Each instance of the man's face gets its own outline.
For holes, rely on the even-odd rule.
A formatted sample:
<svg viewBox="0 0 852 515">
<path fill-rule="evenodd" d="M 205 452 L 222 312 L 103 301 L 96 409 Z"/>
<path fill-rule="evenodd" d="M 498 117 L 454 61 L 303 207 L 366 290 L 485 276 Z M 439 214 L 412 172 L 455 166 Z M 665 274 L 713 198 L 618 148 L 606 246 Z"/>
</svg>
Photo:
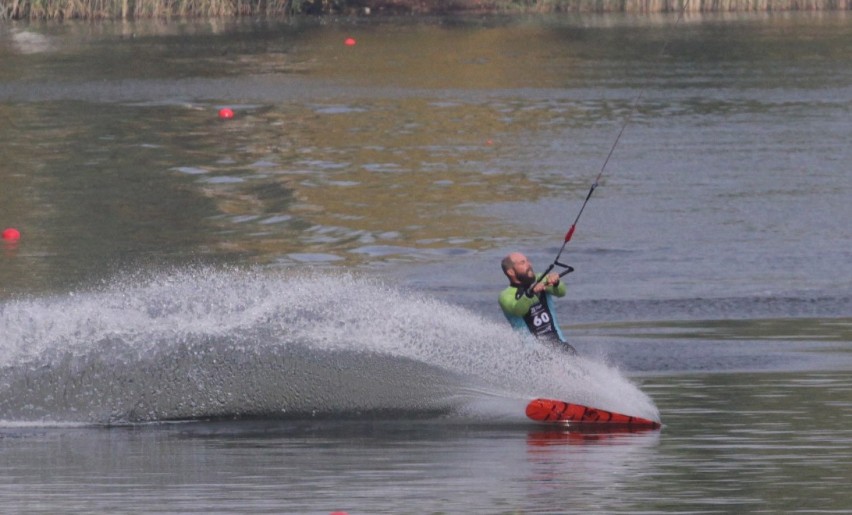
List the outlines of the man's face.
<svg viewBox="0 0 852 515">
<path fill-rule="evenodd" d="M 513 268 L 514 274 L 518 281 L 524 284 L 529 284 L 535 280 L 535 273 L 532 266 L 523 254 L 516 254 L 512 256 Z"/>
</svg>

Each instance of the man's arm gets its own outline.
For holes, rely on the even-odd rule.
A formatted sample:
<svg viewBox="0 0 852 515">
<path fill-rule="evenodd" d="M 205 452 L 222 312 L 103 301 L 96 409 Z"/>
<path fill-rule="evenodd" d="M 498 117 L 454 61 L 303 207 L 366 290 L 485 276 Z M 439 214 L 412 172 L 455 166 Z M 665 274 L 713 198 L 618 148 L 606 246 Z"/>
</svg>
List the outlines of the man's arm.
<svg viewBox="0 0 852 515">
<path fill-rule="evenodd" d="M 552 285 L 548 286 L 547 291 L 553 295 L 557 297 L 562 297 L 567 293 L 567 288 L 564 282 L 559 279 L 558 275 L 554 274 L 550 275 L 556 275 L 556 280 L 558 280 L 558 284 L 555 286 Z"/>
</svg>

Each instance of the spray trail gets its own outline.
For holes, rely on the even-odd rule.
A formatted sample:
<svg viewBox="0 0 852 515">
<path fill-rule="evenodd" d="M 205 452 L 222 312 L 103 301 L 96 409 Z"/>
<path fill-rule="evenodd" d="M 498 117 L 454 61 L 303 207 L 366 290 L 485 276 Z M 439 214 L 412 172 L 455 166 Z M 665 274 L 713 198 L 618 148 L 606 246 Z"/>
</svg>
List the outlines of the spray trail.
<svg viewBox="0 0 852 515">
<path fill-rule="evenodd" d="M 551 396 L 653 418 L 659 417 L 653 403 L 617 371 L 594 361 L 570 358 L 555 349 L 528 343 L 514 331 L 461 307 L 351 275 L 276 274 L 203 268 L 145 277 L 124 277 L 97 290 L 49 298 L 11 301 L 0 305 L 0 323 L 5 329 L 0 346 L 0 421 L 15 422 L 108 424 L 183 419 L 336 415 L 394 412 L 412 416 L 438 413 L 470 416 L 523 418 L 523 402 L 534 396 Z"/>
</svg>

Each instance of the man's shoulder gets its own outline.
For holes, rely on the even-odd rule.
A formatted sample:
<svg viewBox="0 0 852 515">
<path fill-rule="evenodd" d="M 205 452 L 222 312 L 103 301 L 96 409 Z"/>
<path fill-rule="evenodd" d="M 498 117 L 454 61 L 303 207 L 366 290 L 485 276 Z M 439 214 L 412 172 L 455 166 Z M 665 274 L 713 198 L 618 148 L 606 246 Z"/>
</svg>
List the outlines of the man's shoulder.
<svg viewBox="0 0 852 515">
<path fill-rule="evenodd" d="M 519 287 L 511 285 L 509 285 L 499 293 L 499 301 L 501 305 L 508 302 L 513 302 L 518 299 L 516 298 Z"/>
</svg>

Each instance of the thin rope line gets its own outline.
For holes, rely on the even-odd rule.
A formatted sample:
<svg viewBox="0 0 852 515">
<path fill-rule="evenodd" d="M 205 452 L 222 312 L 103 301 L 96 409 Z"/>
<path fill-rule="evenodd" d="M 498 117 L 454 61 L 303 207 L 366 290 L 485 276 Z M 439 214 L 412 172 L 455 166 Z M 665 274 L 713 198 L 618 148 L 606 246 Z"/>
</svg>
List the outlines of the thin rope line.
<svg viewBox="0 0 852 515">
<path fill-rule="evenodd" d="M 635 97 L 632 103 L 631 108 L 620 129 L 608 153 L 594 182 L 593 189 L 597 186 L 621 138 L 627 126 L 631 121 L 637 109 L 638 104 L 647 89 L 643 88 Z M 675 23 L 673 29 L 677 28 L 684 16 L 685 10 L 690 0 L 685 0 L 682 5 Z M 660 52 L 661 58 L 665 53 L 671 40 L 667 38 Z"/>
</svg>

